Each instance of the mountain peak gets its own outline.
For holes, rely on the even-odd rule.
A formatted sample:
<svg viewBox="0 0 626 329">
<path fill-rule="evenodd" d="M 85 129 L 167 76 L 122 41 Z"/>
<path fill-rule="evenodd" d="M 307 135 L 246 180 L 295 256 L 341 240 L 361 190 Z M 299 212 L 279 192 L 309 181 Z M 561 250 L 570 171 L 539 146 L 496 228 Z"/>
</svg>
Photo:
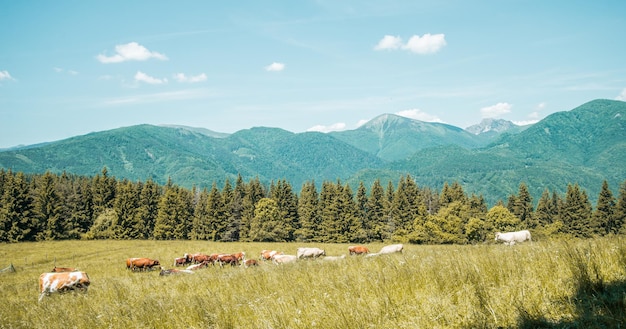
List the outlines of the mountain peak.
<svg viewBox="0 0 626 329">
<path fill-rule="evenodd" d="M 483 133 L 493 132 L 500 133 L 504 132 L 512 128 L 518 127 L 517 125 L 509 121 L 501 119 L 485 118 L 478 124 L 467 127 L 465 130 L 475 135 L 479 135 Z"/>
</svg>

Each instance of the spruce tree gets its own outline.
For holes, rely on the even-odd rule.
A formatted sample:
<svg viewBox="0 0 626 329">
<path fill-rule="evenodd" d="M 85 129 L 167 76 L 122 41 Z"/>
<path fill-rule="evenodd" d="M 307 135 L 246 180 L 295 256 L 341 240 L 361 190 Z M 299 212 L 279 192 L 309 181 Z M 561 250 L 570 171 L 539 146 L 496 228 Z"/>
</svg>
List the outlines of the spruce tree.
<svg viewBox="0 0 626 329">
<path fill-rule="evenodd" d="M 240 241 L 251 241 L 250 230 L 252 221 L 254 217 L 255 211 L 255 206 L 260 200 L 266 196 L 264 188 L 260 182 L 259 178 L 257 177 L 254 179 L 249 181 L 245 188 L 245 195 L 242 204 L 242 215 L 240 227 Z"/>
<path fill-rule="evenodd" d="M 613 218 L 616 205 L 616 202 L 606 180 L 604 180 L 598 198 L 596 209 L 592 212 L 591 225 L 593 234 L 602 236 L 606 235 L 611 231 L 610 227 L 614 220 Z"/>
<path fill-rule="evenodd" d="M 581 190 L 577 183 L 576 185 L 568 184 L 565 201 L 563 205 L 561 216 L 562 216 L 566 232 L 576 237 L 589 237 L 592 235 L 591 220 L 591 205 L 585 191 L 581 191 Z"/>
<path fill-rule="evenodd" d="M 616 207 L 614 212 L 613 221 L 609 225 L 609 233 L 616 234 L 626 234 L 626 180 L 620 185 L 619 194 L 617 200 Z"/>
<path fill-rule="evenodd" d="M 62 211 L 62 202 L 56 190 L 56 183 L 54 175 L 47 171 L 44 175 L 36 179 L 36 183 L 34 205 L 34 214 L 40 224 L 43 231 L 39 237 L 40 240 L 55 240 L 67 238 L 67 232 L 65 232 L 65 226 L 61 217 Z"/>
<path fill-rule="evenodd" d="M 356 205 L 353 192 L 348 183 L 342 186 L 338 183 L 337 185 L 338 195 L 338 200 L 337 198 L 339 212 L 338 217 L 341 233 L 337 235 L 333 240 L 334 243 L 341 243 L 354 242 L 357 240 L 356 235 L 357 235 L 358 223 L 356 215 Z"/>
<path fill-rule="evenodd" d="M 342 188 L 331 182 L 325 181 L 322 185 L 320 196 L 319 208 L 321 219 L 321 223 L 319 231 L 319 236 L 318 240 L 321 242 L 326 242 L 330 243 L 336 241 L 338 237 L 342 234 L 342 227 L 340 218 L 341 214 L 341 210 L 339 204 L 340 195 Z"/>
<path fill-rule="evenodd" d="M 518 195 L 512 199 L 512 204 L 509 210 L 520 219 L 521 228 L 528 229 L 534 229 L 537 225 L 534 221 L 532 217 L 534 211 L 532 198 L 525 183 L 520 183 L 519 188 Z"/>
<path fill-rule="evenodd" d="M 228 194 L 225 194 L 226 188 L 223 189 L 223 200 L 227 201 L 226 208 L 226 213 L 228 214 L 227 227 L 222 240 L 225 241 L 240 241 L 240 230 L 244 209 L 244 205 L 243 205 L 246 192 L 246 187 L 241 175 L 238 175 L 234 190 L 232 192 L 229 198 Z"/>
<path fill-rule="evenodd" d="M 178 225 L 180 219 L 178 217 L 179 210 L 178 193 L 178 188 L 173 185 L 169 179 L 164 192 L 164 193 L 161 197 L 158 206 L 158 211 L 155 223 L 153 234 L 154 239 L 161 240 L 173 240 L 178 238 L 175 232 L 175 230 Z"/>
<path fill-rule="evenodd" d="M 250 240 L 257 242 L 286 242 L 289 236 L 284 224 L 277 202 L 271 198 L 262 198 L 255 206 L 255 215 L 251 223 L 250 232 Z"/>
<path fill-rule="evenodd" d="M 194 210 L 191 232 L 190 233 L 190 239 L 195 240 L 209 240 L 211 236 L 210 231 L 209 215 L 208 202 L 208 191 L 205 187 L 199 194 Z"/>
<path fill-rule="evenodd" d="M 136 214 L 138 221 L 142 223 L 141 238 L 148 239 L 153 237 L 154 229 L 159 210 L 159 204 L 162 192 L 161 187 L 151 179 L 148 179 L 143 185 L 139 194 L 138 208 Z"/>
<path fill-rule="evenodd" d="M 354 242 L 365 243 L 370 241 L 370 234 L 372 226 L 370 219 L 368 215 L 368 200 L 367 191 L 363 182 L 361 180 L 357 189 L 355 211 L 356 227 L 355 232 L 353 238 Z"/>
<path fill-rule="evenodd" d="M 320 223 L 320 219 L 318 211 L 318 194 L 314 181 L 310 182 L 305 182 L 302 187 L 298 201 L 298 210 L 300 226 L 295 233 L 296 241 L 301 242 L 312 242 L 317 241 L 317 233 Z"/>
<path fill-rule="evenodd" d="M 21 172 L 14 174 L 9 170 L 4 179 L 3 186 L 4 192 L 0 198 L 1 203 L 0 212 L 0 242 L 9 242 L 34 241 L 39 232 L 39 228 L 38 223 L 33 214 L 33 200 L 30 194 L 30 188 L 24 174 Z"/>
<path fill-rule="evenodd" d="M 379 179 L 376 179 L 372 185 L 370 194 L 367 203 L 367 214 L 370 224 L 367 232 L 369 241 L 383 241 L 385 237 L 386 218 L 384 190 Z"/>
<path fill-rule="evenodd" d="M 113 206 L 117 219 L 113 228 L 115 239 L 139 239 L 143 237 L 142 231 L 143 227 L 143 223 L 139 219 L 137 213 L 139 202 L 139 193 L 137 190 L 137 185 L 127 180 L 118 182 Z"/>
<path fill-rule="evenodd" d="M 299 228 L 298 215 L 298 208 L 297 206 L 298 202 L 297 197 L 289 183 L 284 179 L 278 181 L 271 192 L 271 198 L 275 200 L 279 210 L 282 220 L 282 227 L 287 235 L 284 241 L 294 241 L 294 232 Z"/>
</svg>

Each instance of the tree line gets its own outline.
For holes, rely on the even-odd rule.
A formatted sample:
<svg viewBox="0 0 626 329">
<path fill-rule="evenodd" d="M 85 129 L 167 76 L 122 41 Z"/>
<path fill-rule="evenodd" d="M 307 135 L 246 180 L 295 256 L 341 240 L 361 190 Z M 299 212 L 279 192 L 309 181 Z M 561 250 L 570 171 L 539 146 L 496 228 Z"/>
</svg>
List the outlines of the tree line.
<svg viewBox="0 0 626 329">
<path fill-rule="evenodd" d="M 325 181 L 318 187 L 314 181 L 305 182 L 297 194 L 287 180 L 279 180 L 264 186 L 257 178 L 244 182 L 240 175 L 232 184 L 228 179 L 220 189 L 214 182 L 210 189 L 184 188 L 169 182 L 162 186 L 151 180 L 134 182 L 109 176 L 105 167 L 100 174 L 90 177 L 61 173 L 27 174 L 0 169 L 0 242 L 12 242 L 75 239 L 131 239 L 290 242 L 364 243 L 390 241 L 423 244 L 468 244 L 492 240 L 494 232 L 530 229 L 535 237 L 559 235 L 584 238 L 626 233 L 626 181 L 622 183 L 616 198 L 605 180 L 594 209 L 585 190 L 576 184 L 568 184 L 565 195 L 546 189 L 535 205 L 526 185 L 522 182 L 517 193 L 489 208 L 481 195 L 467 194 L 458 182 L 446 183 L 440 191 L 417 185 L 409 175 L 400 177 L 395 186 L 391 181 L 384 187 L 378 179 L 368 189 L 361 181 L 355 191 L 348 183 Z"/>
</svg>

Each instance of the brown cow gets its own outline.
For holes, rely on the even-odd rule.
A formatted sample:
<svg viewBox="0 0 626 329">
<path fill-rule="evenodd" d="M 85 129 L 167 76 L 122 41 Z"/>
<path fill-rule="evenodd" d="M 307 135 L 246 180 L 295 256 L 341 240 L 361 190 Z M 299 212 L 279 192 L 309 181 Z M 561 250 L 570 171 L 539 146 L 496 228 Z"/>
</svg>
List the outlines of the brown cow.
<svg viewBox="0 0 626 329">
<path fill-rule="evenodd" d="M 192 263 L 192 256 L 186 253 L 183 257 L 177 258 L 175 258 L 174 266 L 184 266 Z"/>
<path fill-rule="evenodd" d="M 200 253 L 196 253 L 196 254 L 191 255 L 192 263 L 196 264 L 204 262 L 209 260 L 209 256 L 205 254 Z"/>
<path fill-rule="evenodd" d="M 365 254 L 369 253 L 369 249 L 367 247 L 361 246 L 351 246 L 348 248 L 350 255 L 358 255 Z"/>
<path fill-rule="evenodd" d="M 232 266 L 240 265 L 239 264 L 239 260 L 235 255 L 229 254 L 222 254 L 217 256 L 217 262 L 222 266 L 225 264 L 229 264 Z"/>
<path fill-rule="evenodd" d="M 90 284 L 89 276 L 85 272 L 75 271 L 73 272 L 43 273 L 39 278 L 39 286 L 40 294 L 39 301 L 41 301 L 45 295 L 56 292 L 62 292 L 74 290 L 81 290 L 86 292 Z"/>
<path fill-rule="evenodd" d="M 247 268 L 253 266 L 257 266 L 259 265 L 257 260 L 253 259 L 248 259 L 243 261 L 242 265 Z"/>
<path fill-rule="evenodd" d="M 55 266 L 52 270 L 51 272 L 72 272 L 76 271 L 76 268 L 62 267 L 57 267 Z"/>
<path fill-rule="evenodd" d="M 150 270 L 155 266 L 160 266 L 160 262 L 158 260 L 154 260 L 149 258 L 130 258 L 126 260 L 127 269 L 131 269 L 133 271 L 145 271 Z"/>
</svg>

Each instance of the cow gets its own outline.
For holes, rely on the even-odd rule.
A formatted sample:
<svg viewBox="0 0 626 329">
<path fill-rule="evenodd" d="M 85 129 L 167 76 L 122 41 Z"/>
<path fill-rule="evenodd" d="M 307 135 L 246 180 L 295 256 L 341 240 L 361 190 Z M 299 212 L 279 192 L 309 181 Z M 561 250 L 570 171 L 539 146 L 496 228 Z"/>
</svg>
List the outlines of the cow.
<svg viewBox="0 0 626 329">
<path fill-rule="evenodd" d="M 301 259 L 306 258 L 315 258 L 326 255 L 324 250 L 319 248 L 318 248 L 301 247 L 297 249 L 297 258 Z"/>
<path fill-rule="evenodd" d="M 259 265 L 257 260 L 253 259 L 247 259 L 242 262 L 242 266 L 244 266 L 246 268 L 253 266 L 257 266 Z"/>
<path fill-rule="evenodd" d="M 80 290 L 86 292 L 90 284 L 90 281 L 87 273 L 79 271 L 75 271 L 71 272 L 66 272 L 44 273 L 39 276 L 39 286 L 40 294 L 39 301 L 41 301 L 44 296 L 57 292 L 64 292 L 74 290 Z"/>
<path fill-rule="evenodd" d="M 298 258 L 296 255 L 285 255 L 282 254 L 278 255 L 274 255 L 272 258 L 272 262 L 277 265 L 283 264 L 296 262 Z"/>
<path fill-rule="evenodd" d="M 239 265 L 239 260 L 236 255 L 230 254 L 221 254 L 217 256 L 217 261 L 221 267 L 225 264 L 229 264 L 233 266 Z"/>
<path fill-rule="evenodd" d="M 369 253 L 369 249 L 367 247 L 363 246 L 350 246 L 348 249 L 350 255 L 358 255 L 367 254 Z"/>
<path fill-rule="evenodd" d="M 245 260 L 245 252 L 241 251 L 243 252 L 240 252 L 232 254 L 237 260 L 241 262 Z"/>
<path fill-rule="evenodd" d="M 133 271 L 138 271 L 136 270 L 143 271 L 150 270 L 155 266 L 160 266 L 160 262 L 158 260 L 154 260 L 149 258 L 130 258 L 126 260 L 127 268 L 127 269 L 131 269 Z"/>
<path fill-rule="evenodd" d="M 191 255 L 192 263 L 196 264 L 204 262 L 209 260 L 209 256 L 205 254 L 200 253 L 196 253 L 196 254 Z"/>
<path fill-rule="evenodd" d="M 161 267 L 161 270 L 159 274 L 161 276 L 171 275 L 180 274 L 194 274 L 194 272 L 190 270 L 184 269 L 186 270 L 172 269 L 166 270 L 165 268 Z"/>
<path fill-rule="evenodd" d="M 184 256 L 179 258 L 175 258 L 174 265 L 175 266 L 184 266 L 192 263 L 192 259 L 191 255 L 187 254 L 184 254 Z"/>
<path fill-rule="evenodd" d="M 284 253 L 273 250 L 262 250 L 261 253 L 260 259 L 263 260 L 272 260 L 273 256 L 277 255 L 281 255 Z"/>
<path fill-rule="evenodd" d="M 64 267 L 56 267 L 56 266 L 50 271 L 53 272 L 72 272 L 77 271 L 76 268 Z"/>
<path fill-rule="evenodd" d="M 193 264 L 187 267 L 186 270 L 194 271 L 199 269 L 207 267 L 209 262 L 207 261 L 197 264 Z"/>
<path fill-rule="evenodd" d="M 508 245 L 513 245 L 517 242 L 532 241 L 530 232 L 527 230 L 521 230 L 523 231 L 509 232 L 505 233 L 497 232 L 495 234 L 495 241 L 502 241 Z"/>
<path fill-rule="evenodd" d="M 366 255 L 366 257 L 371 257 L 386 254 L 390 254 L 403 251 L 403 244 L 393 244 L 395 245 L 390 245 L 382 247 L 381 250 L 377 253 L 371 253 Z"/>
</svg>

